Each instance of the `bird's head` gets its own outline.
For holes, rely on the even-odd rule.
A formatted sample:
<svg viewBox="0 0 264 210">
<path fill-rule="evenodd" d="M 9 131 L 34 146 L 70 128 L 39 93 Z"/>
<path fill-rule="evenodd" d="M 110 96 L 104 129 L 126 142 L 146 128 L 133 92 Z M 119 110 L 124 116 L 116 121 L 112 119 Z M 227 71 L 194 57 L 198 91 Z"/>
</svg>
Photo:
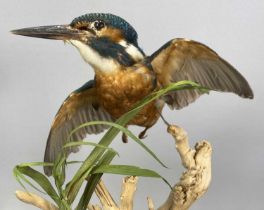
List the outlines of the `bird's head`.
<svg viewBox="0 0 264 210">
<path fill-rule="evenodd" d="M 138 45 L 137 38 L 138 38 L 137 33 L 131 25 L 122 18 L 115 15 L 103 13 L 89 13 L 75 18 L 70 24 L 64 25 L 43 26 L 26 28 L 11 31 L 13 33 L 19 35 L 41 38 L 47 39 L 62 40 L 75 46 L 80 52 L 85 61 L 92 65 L 95 69 L 107 72 L 115 69 L 121 66 L 130 66 L 143 59 L 145 55 Z"/>
</svg>

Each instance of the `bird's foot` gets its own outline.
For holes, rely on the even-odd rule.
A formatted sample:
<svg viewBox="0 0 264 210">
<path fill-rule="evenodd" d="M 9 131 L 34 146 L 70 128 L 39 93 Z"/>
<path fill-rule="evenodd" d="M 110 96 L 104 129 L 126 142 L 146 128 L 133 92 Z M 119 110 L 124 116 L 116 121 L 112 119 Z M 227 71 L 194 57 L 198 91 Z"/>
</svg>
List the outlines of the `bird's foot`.
<svg viewBox="0 0 264 210">
<path fill-rule="evenodd" d="M 122 135 L 122 139 L 123 143 L 128 143 L 128 138 L 126 134 L 124 132 Z"/>
<path fill-rule="evenodd" d="M 147 137 L 146 132 L 149 128 L 150 127 L 146 127 L 143 131 L 139 133 L 138 137 L 139 139 L 143 139 Z"/>
</svg>

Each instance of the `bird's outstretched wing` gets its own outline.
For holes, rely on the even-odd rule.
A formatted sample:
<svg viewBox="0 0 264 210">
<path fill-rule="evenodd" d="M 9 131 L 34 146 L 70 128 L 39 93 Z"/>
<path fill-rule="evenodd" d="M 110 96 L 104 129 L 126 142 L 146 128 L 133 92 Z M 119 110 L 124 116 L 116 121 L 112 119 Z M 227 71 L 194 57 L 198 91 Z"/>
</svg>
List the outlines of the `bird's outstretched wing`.
<svg viewBox="0 0 264 210">
<path fill-rule="evenodd" d="M 54 162 L 57 156 L 66 142 L 72 130 L 76 128 L 80 125 L 87 122 L 99 120 L 109 121 L 113 121 L 112 117 L 98 104 L 96 93 L 94 86 L 94 82 L 95 81 L 91 80 L 75 91 L 69 95 L 63 103 L 55 117 L 54 121 L 51 128 L 47 142 L 44 159 L 45 162 Z M 76 132 L 72 136 L 73 141 L 79 141 L 83 139 L 87 134 L 96 134 L 101 132 L 109 126 L 103 125 L 94 125 L 82 128 Z M 50 176 L 52 171 L 52 167 L 44 167 L 44 173 Z M 67 150 L 67 154 L 78 151 L 79 147 L 72 147 Z"/>
<path fill-rule="evenodd" d="M 173 82 L 184 80 L 190 80 L 199 83 L 199 84 L 212 90 L 227 92 L 232 92 L 244 98 L 253 98 L 253 93 L 248 83 L 242 75 L 232 66 L 211 49 L 203 44 L 194 41 L 178 38 L 170 41 L 163 46 L 149 57 L 148 58 L 157 76 L 158 81 L 163 87 Z M 202 93 L 197 90 L 183 90 L 170 93 L 163 98 L 172 108 L 181 109 L 197 99 Z"/>
</svg>

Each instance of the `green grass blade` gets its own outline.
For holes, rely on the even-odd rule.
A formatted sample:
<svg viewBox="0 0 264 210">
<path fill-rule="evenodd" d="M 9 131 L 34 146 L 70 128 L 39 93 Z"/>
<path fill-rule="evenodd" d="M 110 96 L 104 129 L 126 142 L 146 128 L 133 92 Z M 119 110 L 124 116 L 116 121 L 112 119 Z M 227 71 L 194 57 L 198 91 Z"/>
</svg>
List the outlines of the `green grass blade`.
<svg viewBox="0 0 264 210">
<path fill-rule="evenodd" d="M 18 166 L 16 166 L 16 173 L 18 172 L 23 175 L 25 175 L 31 178 L 32 179 L 46 192 L 57 204 L 59 206 L 61 205 L 61 201 L 57 193 L 49 181 L 46 176 L 39 172 L 35 170 L 28 166 L 22 166 L 24 167 Z M 33 185 L 31 184 L 30 184 L 31 186 Z"/>
<path fill-rule="evenodd" d="M 72 179 L 66 186 L 65 192 L 67 197 L 71 195 L 76 194 L 78 193 L 82 184 L 85 180 L 94 166 L 95 166 L 100 159 L 103 154 L 110 143 L 109 140 L 113 140 L 118 133 L 120 131 L 117 129 L 112 127 L 106 133 L 98 144 L 104 146 L 102 147 L 95 147 L 90 154 L 83 163 Z"/>
<path fill-rule="evenodd" d="M 85 210 L 87 207 L 94 192 L 95 188 L 100 180 L 103 174 L 102 173 L 99 173 L 91 175 L 87 183 L 81 198 L 77 206 L 76 210 Z M 107 151 L 102 158 L 98 163 L 98 165 L 107 165 L 112 161 L 116 154 L 111 151 Z"/>
<path fill-rule="evenodd" d="M 25 163 L 22 163 L 15 167 L 14 167 L 13 171 L 13 175 L 15 178 L 24 189 L 26 192 L 27 190 L 25 186 L 22 181 L 23 181 L 33 188 L 34 189 L 39 192 L 45 194 L 47 194 L 32 183 L 20 172 L 19 168 L 22 167 L 26 167 L 43 166 L 51 166 L 55 165 L 53 163 L 39 162 L 29 162 Z"/>
<path fill-rule="evenodd" d="M 83 183 L 88 176 L 89 178 L 90 173 L 92 170 L 94 166 L 92 166 L 88 168 L 89 169 L 84 172 L 86 173 L 83 173 L 77 181 L 73 182 L 72 181 L 67 184 L 66 187 L 65 192 L 64 192 L 67 199 L 70 205 L 71 204 L 72 204 L 78 193 Z"/>
<path fill-rule="evenodd" d="M 137 176 L 146 177 L 159 178 L 166 182 L 165 183 L 169 185 L 170 189 L 171 187 L 171 186 L 168 181 L 156 172 L 152 170 L 148 169 L 144 169 L 136 166 L 126 165 L 100 165 L 93 170 L 92 173 L 100 173 L 98 174 L 104 173 L 117 174 L 122 175 Z"/>
<path fill-rule="evenodd" d="M 70 142 L 64 145 L 64 149 L 65 148 L 71 147 L 84 145 L 97 147 L 102 148 L 106 150 L 110 150 L 114 152 L 115 154 L 119 156 L 118 152 L 116 151 L 112 148 L 108 147 L 95 143 L 91 142 L 79 141 L 73 141 L 75 142 Z M 96 122 L 101 122 L 101 121 L 93 121 Z M 97 123 L 99 124 L 103 124 L 104 123 Z M 102 122 L 106 122 L 107 121 L 103 121 Z M 80 128 L 82 127 L 77 127 Z M 94 123 L 96 124 L 98 124 L 96 123 Z"/>
<path fill-rule="evenodd" d="M 94 174 L 90 177 L 88 182 L 86 184 L 84 191 L 83 191 L 81 199 L 80 199 L 78 204 L 75 210 L 86 210 L 90 200 L 94 192 L 95 188 L 100 180 L 103 174 L 101 174 L 97 173 L 99 174 Z"/>
<path fill-rule="evenodd" d="M 75 186 L 81 179 L 83 182 L 89 173 L 86 172 L 89 171 L 90 173 L 91 167 L 92 167 L 96 164 L 103 154 L 105 150 L 106 149 L 97 147 L 93 149 L 93 150 L 83 163 L 79 169 L 76 173 L 71 181 L 67 184 L 65 192 L 66 192 L 66 195 L 68 195 L 73 192 L 72 191 L 76 190 L 79 191 L 79 188 Z M 117 128 L 111 127 L 103 137 L 99 143 L 99 144 L 104 146 L 107 147 L 112 141 L 120 131 Z M 127 123 L 129 121 L 128 119 Z M 80 184 L 79 187 L 81 186 Z"/>
<path fill-rule="evenodd" d="M 83 163 L 83 161 L 79 161 L 75 160 L 77 161 L 68 161 L 66 162 L 67 166 L 69 164 L 78 164 Z"/>
<path fill-rule="evenodd" d="M 46 194 L 45 192 L 40 189 L 28 180 L 19 170 L 17 166 L 13 169 L 13 174 L 16 179 L 26 192 L 28 192 L 28 191 L 23 183 L 24 182 L 28 184 L 30 186 L 37 191 L 41 193 Z"/>
<path fill-rule="evenodd" d="M 155 154 L 152 150 L 147 147 L 144 143 L 129 130 L 126 128 L 118 124 L 112 122 L 104 121 L 95 121 L 91 122 L 88 122 L 81 125 L 74 129 L 71 133 L 71 135 L 75 132 L 82 128 L 92 125 L 102 124 L 111 126 L 116 128 L 120 130 L 120 131 L 124 133 L 141 146 L 148 153 L 158 162 L 164 167 L 168 168 L 167 167 Z M 109 149 L 109 147 L 106 147 L 99 144 L 84 142 L 72 142 L 65 145 L 67 145 L 72 146 L 70 145 L 78 146 L 84 144 L 88 144 L 95 145 L 102 148 Z"/>
<path fill-rule="evenodd" d="M 63 152 L 62 150 L 56 159 L 54 163 L 54 165 L 52 171 L 52 175 L 55 181 L 55 184 L 59 192 L 61 199 L 64 199 L 65 196 L 64 195 L 62 187 L 65 181 L 65 177 L 66 159 L 67 159 L 66 155 L 64 151 Z"/>
<path fill-rule="evenodd" d="M 19 164 L 20 167 L 24 167 L 29 166 L 29 167 L 40 166 L 53 166 L 53 163 L 39 162 L 26 162 L 28 163 L 23 163 Z"/>
<path fill-rule="evenodd" d="M 145 177 L 162 178 L 159 174 L 152 170 L 147 169 L 143 169 L 139 167 L 135 166 L 127 165 L 102 165 L 97 167 L 92 171 L 93 174 L 100 173 L 121 174 L 119 175 L 121 175 L 140 176 Z"/>
</svg>

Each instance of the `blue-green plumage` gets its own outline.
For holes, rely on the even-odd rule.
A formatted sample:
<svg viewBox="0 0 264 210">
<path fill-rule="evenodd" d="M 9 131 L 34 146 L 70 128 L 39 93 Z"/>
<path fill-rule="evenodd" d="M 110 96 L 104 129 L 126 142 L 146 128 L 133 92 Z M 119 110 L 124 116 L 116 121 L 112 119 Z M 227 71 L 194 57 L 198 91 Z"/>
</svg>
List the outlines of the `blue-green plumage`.
<svg viewBox="0 0 264 210">
<path fill-rule="evenodd" d="M 89 44 L 91 48 L 92 48 L 104 58 L 111 58 L 118 62 L 120 64 L 124 66 L 130 66 L 134 64 L 135 62 L 131 56 L 127 53 L 125 47 L 114 42 L 108 38 L 106 37 L 102 37 L 100 38 L 94 38 L 89 41 L 90 42 Z"/>
<path fill-rule="evenodd" d="M 90 80 L 87 82 L 79 88 L 74 91 L 73 93 L 77 93 L 75 94 L 80 93 L 81 93 L 81 92 L 86 90 L 95 86 L 95 81 L 94 80 Z"/>
<path fill-rule="evenodd" d="M 137 40 L 138 36 L 137 33 L 133 27 L 126 21 L 122 18 L 118 16 L 112 14 L 106 13 L 90 13 L 83 15 L 76 18 L 72 21 L 70 25 L 73 26 L 79 22 L 92 22 L 97 20 L 101 20 L 102 21 L 107 25 L 114 27 L 121 30 L 124 34 L 125 39 L 129 42 L 137 46 L 138 46 Z"/>
</svg>

